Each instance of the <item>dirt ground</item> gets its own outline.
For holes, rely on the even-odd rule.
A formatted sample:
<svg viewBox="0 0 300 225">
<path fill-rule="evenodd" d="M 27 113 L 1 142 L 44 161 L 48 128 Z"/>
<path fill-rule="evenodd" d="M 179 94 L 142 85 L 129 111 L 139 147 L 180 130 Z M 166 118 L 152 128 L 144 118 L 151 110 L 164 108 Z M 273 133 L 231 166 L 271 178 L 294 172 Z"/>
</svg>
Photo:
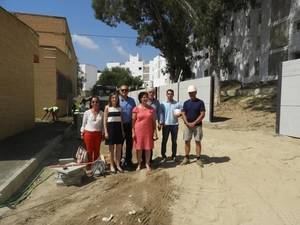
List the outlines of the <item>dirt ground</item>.
<svg viewBox="0 0 300 225">
<path fill-rule="evenodd" d="M 84 185 L 78 187 L 72 186 L 68 187 L 56 186 L 53 171 L 46 168 L 38 180 L 39 184 L 33 191 L 29 198 L 7 213 L 0 220 L 0 224 L 81 224 L 118 224 L 131 225 L 135 224 L 164 225 L 180 225 L 184 224 L 195 225 L 201 224 L 206 225 L 214 224 L 221 225 L 296 225 L 300 224 L 300 140 L 292 138 L 275 135 L 275 114 L 271 99 L 253 99 L 248 97 L 228 99 L 221 106 L 216 109 L 217 122 L 204 124 L 203 156 L 208 160 L 203 169 L 194 163 L 195 159 L 188 165 L 184 166 L 169 161 L 163 164 L 159 163 L 160 140 L 156 142 L 154 153 L 154 170 L 150 173 L 146 173 L 145 169 L 139 172 L 132 171 L 121 174 L 109 175 L 91 180 L 86 179 Z M 184 143 L 182 139 L 183 126 L 181 122 L 178 137 L 178 152 L 181 160 L 184 153 Z M 74 143 L 73 139 L 66 139 L 57 151 L 57 155 L 69 146 Z M 102 217 L 109 217 L 112 213 L 114 218 L 109 222 L 102 221 Z M 171 143 L 167 152 L 170 154 Z M 194 150 L 192 144 L 192 155 Z"/>
</svg>

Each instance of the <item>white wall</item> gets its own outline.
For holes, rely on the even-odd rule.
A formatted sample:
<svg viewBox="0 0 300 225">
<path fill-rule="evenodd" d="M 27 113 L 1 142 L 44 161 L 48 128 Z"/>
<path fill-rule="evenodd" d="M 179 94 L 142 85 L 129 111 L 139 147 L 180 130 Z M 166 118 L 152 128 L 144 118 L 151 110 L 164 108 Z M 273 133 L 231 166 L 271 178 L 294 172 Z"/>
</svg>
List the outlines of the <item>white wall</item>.
<svg viewBox="0 0 300 225">
<path fill-rule="evenodd" d="M 108 63 L 107 62 L 106 67 L 110 70 L 115 67 L 121 67 L 121 64 L 118 62 L 110 62 L 112 63 Z"/>
<path fill-rule="evenodd" d="M 189 85 L 193 85 L 196 86 L 197 90 L 197 97 L 202 100 L 204 101 L 206 109 L 206 115 L 204 119 L 204 121 L 211 122 L 213 118 L 213 88 L 212 90 L 213 85 L 213 81 L 212 77 L 204 77 L 206 78 L 202 78 L 191 80 L 185 81 L 178 83 L 174 83 L 162 86 L 157 87 L 157 98 L 160 102 L 165 101 L 166 101 L 167 97 L 166 96 L 166 91 L 171 88 L 174 92 L 174 99 L 182 103 L 183 105 L 184 101 L 185 101 L 189 99 L 187 89 Z M 129 96 L 135 99 L 135 100 L 138 105 L 138 95 L 141 91 L 145 91 L 145 89 L 129 92 Z"/>
<path fill-rule="evenodd" d="M 213 82 L 211 77 L 204 77 L 206 78 L 202 78 L 185 81 L 179 83 L 175 83 L 163 86 L 158 87 L 158 91 L 157 98 L 161 101 L 166 101 L 166 92 L 169 88 L 174 90 L 174 99 L 182 103 L 187 100 L 189 99 L 187 89 L 189 85 L 193 85 L 196 86 L 197 90 L 197 97 L 202 100 L 204 101 L 206 109 L 206 115 L 204 121 L 212 121 L 213 113 L 213 103 L 212 82 Z"/>
<path fill-rule="evenodd" d="M 294 60 L 283 62 L 283 70 L 281 88 L 280 116 L 279 133 L 285 135 L 296 137 L 300 138 L 300 97 L 299 99 L 300 93 L 300 59 Z"/>
<path fill-rule="evenodd" d="M 80 69 L 79 76 L 84 78 L 83 82 L 83 86 L 82 90 L 84 91 L 91 90 L 96 83 L 97 79 L 97 67 L 93 65 L 85 64 L 80 64 Z"/>
</svg>

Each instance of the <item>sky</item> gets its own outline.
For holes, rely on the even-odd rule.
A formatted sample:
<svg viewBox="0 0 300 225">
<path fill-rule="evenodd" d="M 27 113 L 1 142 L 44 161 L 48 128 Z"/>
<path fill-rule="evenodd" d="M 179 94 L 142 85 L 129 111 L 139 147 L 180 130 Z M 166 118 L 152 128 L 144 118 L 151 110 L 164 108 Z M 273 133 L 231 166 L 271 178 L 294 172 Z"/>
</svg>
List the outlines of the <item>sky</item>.
<svg viewBox="0 0 300 225">
<path fill-rule="evenodd" d="M 120 24 L 116 27 L 110 27 L 99 20 L 95 19 L 91 0 L 0 0 L 0 6 L 8 11 L 38 14 L 57 16 L 66 17 L 79 63 L 83 63 L 95 65 L 101 70 L 105 68 L 107 62 L 120 62 L 122 63 L 129 59 L 129 54 L 134 55 L 139 54 L 140 58 L 146 62 L 152 59 L 159 54 L 160 51 L 148 45 L 136 46 L 136 31 L 125 24 Z M 84 36 L 79 34 L 105 35 L 110 37 L 105 38 L 99 37 Z M 117 36 L 128 36 L 134 38 L 120 38 Z"/>
</svg>

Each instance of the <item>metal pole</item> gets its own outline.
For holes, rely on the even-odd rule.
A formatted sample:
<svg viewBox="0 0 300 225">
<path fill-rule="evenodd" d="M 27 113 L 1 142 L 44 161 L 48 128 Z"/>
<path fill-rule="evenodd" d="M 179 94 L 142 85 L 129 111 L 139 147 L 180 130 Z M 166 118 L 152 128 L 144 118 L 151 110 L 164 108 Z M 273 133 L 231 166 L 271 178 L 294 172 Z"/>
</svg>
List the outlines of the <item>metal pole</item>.
<svg viewBox="0 0 300 225">
<path fill-rule="evenodd" d="M 181 78 L 182 74 L 183 71 L 181 69 L 177 82 L 177 101 L 179 101 L 179 97 L 180 83 Z"/>
</svg>

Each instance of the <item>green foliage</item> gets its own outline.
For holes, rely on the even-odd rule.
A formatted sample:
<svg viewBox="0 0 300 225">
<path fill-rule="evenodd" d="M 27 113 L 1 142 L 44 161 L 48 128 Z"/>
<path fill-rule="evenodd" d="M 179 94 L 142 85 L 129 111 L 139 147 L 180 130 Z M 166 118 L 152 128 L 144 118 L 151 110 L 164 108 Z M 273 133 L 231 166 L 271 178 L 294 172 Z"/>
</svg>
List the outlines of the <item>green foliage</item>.
<svg viewBox="0 0 300 225">
<path fill-rule="evenodd" d="M 186 13 L 184 8 L 180 7 L 180 1 L 168 0 L 93 0 L 93 6 L 96 18 L 111 26 L 117 26 L 118 23 L 123 22 L 127 24 L 132 28 L 137 31 L 138 35 L 137 41 L 137 45 L 144 44 L 148 44 L 161 50 L 162 56 L 167 59 L 167 72 L 169 72 L 173 81 L 176 81 L 181 70 L 183 70 L 183 74 L 185 78 L 193 77 L 190 67 L 191 59 L 190 57 L 192 53 L 190 48 L 187 48 L 191 31 L 190 22 L 184 18 L 186 18 Z"/>
<path fill-rule="evenodd" d="M 228 23 L 227 13 L 239 11 L 243 9 L 247 9 L 253 0 L 234 0 L 236 1 L 228 0 L 183 0 L 186 10 L 190 12 L 190 16 L 191 20 L 193 33 L 194 35 L 193 46 L 196 50 L 206 48 L 212 48 L 214 49 L 219 48 L 219 33 L 221 28 L 224 24 Z"/>
<path fill-rule="evenodd" d="M 105 69 L 102 73 L 99 79 L 96 84 L 97 85 L 105 85 L 119 87 L 124 84 L 129 86 L 130 90 L 136 90 L 141 88 L 143 84 L 143 82 L 140 77 L 133 77 L 128 69 L 120 68 L 121 67 L 118 67 L 114 68 L 110 69 L 112 70 Z"/>
<path fill-rule="evenodd" d="M 222 25 L 226 20 L 226 12 L 237 11 L 248 7 L 249 3 L 255 0 L 159 0 L 93 0 L 93 6 L 96 18 L 111 26 L 116 26 L 122 21 L 138 32 L 137 44 L 148 44 L 161 50 L 162 56 L 167 59 L 167 72 L 169 72 L 172 80 L 176 82 L 181 71 L 183 71 L 183 79 L 189 78 L 193 77 L 190 67 L 192 61 L 194 60 L 193 51 L 207 48 L 210 50 L 211 60 L 213 67 L 218 68 L 219 32 Z"/>
</svg>

